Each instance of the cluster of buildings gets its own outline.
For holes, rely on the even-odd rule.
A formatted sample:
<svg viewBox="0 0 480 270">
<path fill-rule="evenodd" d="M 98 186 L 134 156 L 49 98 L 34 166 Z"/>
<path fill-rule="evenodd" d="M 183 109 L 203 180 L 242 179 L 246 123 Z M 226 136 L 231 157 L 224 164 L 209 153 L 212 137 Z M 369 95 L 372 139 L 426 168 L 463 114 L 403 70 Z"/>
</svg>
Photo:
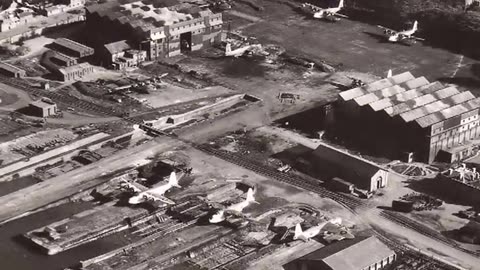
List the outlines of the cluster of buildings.
<svg viewBox="0 0 480 270">
<path fill-rule="evenodd" d="M 91 74 L 94 70 L 93 66 L 84 61 L 95 53 L 93 48 L 65 38 L 59 38 L 51 45 L 52 49 L 44 54 L 42 60 L 42 64 L 54 74 L 57 79 L 66 82 L 76 81 L 87 75 Z"/>
<path fill-rule="evenodd" d="M 13 1 L 9 8 L 0 13 L 0 32 L 5 32 L 13 29 L 17 27 L 38 21 L 42 16 L 46 16 L 46 17 L 58 14 L 74 9 L 84 7 L 86 0 L 72 0 L 42 1 L 37 1 L 33 0 L 31 1 L 17 2 Z"/>
<path fill-rule="evenodd" d="M 197 50 L 221 40 L 221 30 L 223 22 L 221 13 L 214 13 L 210 10 L 193 4 L 173 1 L 167 5 L 165 1 L 152 0 L 148 1 L 139 1 L 122 4 L 111 2 L 89 6 L 86 9 L 87 31 L 91 32 L 91 42 L 96 44 L 95 48 L 104 53 L 105 65 L 111 65 L 115 68 L 134 64 L 144 57 L 149 60 L 173 56 Z M 145 51 L 145 55 L 138 52 Z"/>
<path fill-rule="evenodd" d="M 395 158 L 401 158 L 413 155 L 414 160 L 430 163 L 437 161 L 453 163 L 474 155 L 478 150 L 480 131 L 479 118 L 480 98 L 476 98 L 470 91 L 461 92 L 456 87 L 438 82 L 430 82 L 424 77 L 414 77 L 409 71 L 394 76 L 370 83 L 370 84 L 342 92 L 332 112 L 334 116 L 329 119 L 335 119 L 335 124 L 332 132 L 342 137 L 354 140 L 359 145 L 366 146 L 379 154 L 383 154 Z M 351 136 L 353 131 L 356 136 Z"/>
</svg>

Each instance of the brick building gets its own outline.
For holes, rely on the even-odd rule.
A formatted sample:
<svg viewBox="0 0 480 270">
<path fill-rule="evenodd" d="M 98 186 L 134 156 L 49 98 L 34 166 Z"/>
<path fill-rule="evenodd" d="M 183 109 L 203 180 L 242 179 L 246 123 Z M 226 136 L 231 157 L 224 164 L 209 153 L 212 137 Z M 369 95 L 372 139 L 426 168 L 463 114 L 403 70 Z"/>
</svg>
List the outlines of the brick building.
<svg viewBox="0 0 480 270">
<path fill-rule="evenodd" d="M 389 78 L 384 79 L 340 93 L 338 101 L 335 105 L 334 115 L 337 123 L 334 132 L 343 137 L 367 147 L 373 151 L 387 153 L 394 158 L 401 158 L 410 153 L 414 153 L 415 160 L 431 163 L 436 160 L 451 162 L 459 161 L 475 153 L 477 148 L 476 141 L 480 135 L 479 116 L 480 98 L 476 98 L 470 91 L 461 92 L 453 86 L 444 85 L 439 82 L 431 83 L 423 77 L 415 78 L 409 71 Z"/>
<path fill-rule="evenodd" d="M 92 35 L 91 42 L 97 44 L 94 48 L 101 48 L 104 44 L 126 39 L 137 49 L 146 51 L 148 60 L 178 55 L 186 52 L 198 50 L 220 40 L 223 21 L 221 12 L 216 14 L 209 10 L 191 4 L 172 1 L 147 0 L 120 4 L 116 2 L 109 2 L 90 6 L 86 8 L 87 27 Z"/>
</svg>

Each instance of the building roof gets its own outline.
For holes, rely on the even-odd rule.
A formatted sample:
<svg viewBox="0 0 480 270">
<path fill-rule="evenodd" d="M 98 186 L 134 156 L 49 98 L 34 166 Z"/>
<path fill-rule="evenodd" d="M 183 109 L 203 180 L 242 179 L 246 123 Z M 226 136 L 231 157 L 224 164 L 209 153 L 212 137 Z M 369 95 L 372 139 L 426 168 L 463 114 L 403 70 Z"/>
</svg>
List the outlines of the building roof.
<svg viewBox="0 0 480 270">
<path fill-rule="evenodd" d="M 429 115 L 423 117 L 416 120 L 417 123 L 423 128 L 428 127 L 434 124 L 442 121 L 462 114 L 479 108 L 480 106 L 480 98 L 476 98 L 468 101 L 464 103 L 460 104 L 454 106 Z"/>
<path fill-rule="evenodd" d="M 426 94 L 410 100 L 408 100 L 400 104 L 387 108 L 384 110 L 388 115 L 393 116 L 403 113 L 436 101 L 459 93 L 459 91 L 454 87 L 447 87 L 434 92 L 429 94 Z"/>
<path fill-rule="evenodd" d="M 111 43 L 105 45 L 105 47 L 109 53 L 113 55 L 114 54 L 130 49 L 131 47 L 127 42 L 126 40 L 121 40 L 123 41 L 119 41 Z"/>
<path fill-rule="evenodd" d="M 389 97 L 370 103 L 369 106 L 375 111 L 383 110 L 389 107 L 402 103 L 406 101 L 420 96 L 426 94 L 428 94 L 441 89 L 445 87 L 439 82 L 435 82 L 425 85 L 398 94 L 393 96 Z"/>
<path fill-rule="evenodd" d="M 93 49 L 93 48 L 87 46 L 71 40 L 69 39 L 63 38 L 59 38 L 55 40 L 54 43 L 58 45 L 69 49 L 80 53 L 89 53 L 94 50 Z"/>
<path fill-rule="evenodd" d="M 316 149 L 312 151 L 310 157 L 312 160 L 331 165 L 330 170 L 341 172 L 335 176 L 343 178 L 345 181 L 358 182 L 358 180 L 362 180 L 363 184 L 357 184 L 361 188 L 367 188 L 367 181 L 363 181 L 363 179 L 369 179 L 376 175 L 380 171 L 387 171 L 383 168 L 375 163 L 358 156 L 349 153 L 343 150 L 335 148 L 327 144 L 321 143 Z M 345 170 L 346 166 L 349 169 Z"/>
<path fill-rule="evenodd" d="M 41 100 L 35 100 L 37 101 L 33 101 L 29 104 L 32 106 L 33 106 L 41 108 L 48 108 L 56 105 L 54 104 L 52 104 L 45 102 Z"/>
<path fill-rule="evenodd" d="M 376 91 L 382 89 L 411 80 L 415 78 L 410 72 L 406 72 L 391 77 L 382 79 L 363 86 L 351 89 L 340 93 L 340 97 L 345 101 L 347 101 L 366 94 L 370 92 Z"/>
<path fill-rule="evenodd" d="M 77 59 L 66 55 L 58 52 L 54 51 L 51 57 L 52 58 L 65 62 L 72 62 L 72 61 L 76 62 L 77 60 Z"/>
<path fill-rule="evenodd" d="M 11 72 L 13 73 L 20 72 L 25 72 L 24 70 L 8 63 L 4 62 L 0 62 L 0 68 Z"/>
<path fill-rule="evenodd" d="M 359 106 L 363 106 L 386 97 L 389 97 L 399 93 L 405 92 L 407 90 L 404 88 L 399 86 L 399 85 L 396 85 L 389 87 L 376 91 L 372 92 L 356 98 L 354 100 Z"/>
<path fill-rule="evenodd" d="M 469 91 L 467 92 L 462 92 L 457 94 L 425 105 L 410 111 L 400 114 L 400 116 L 405 122 L 409 122 L 429 114 L 434 113 L 453 106 L 467 101 L 476 97 Z"/>
<path fill-rule="evenodd" d="M 395 252 L 390 249 L 373 235 L 369 237 L 357 237 L 353 239 L 344 240 L 328 245 L 302 257 L 298 260 L 322 261 L 326 264 L 333 270 L 354 270 L 363 269 L 386 258 L 395 254 Z"/>
<path fill-rule="evenodd" d="M 197 28 L 205 27 L 201 18 L 214 14 L 211 10 L 201 10 L 196 5 L 189 3 L 177 3 L 179 2 L 165 3 L 169 1 L 154 1 L 130 1 L 127 3 L 119 5 L 116 1 L 93 5 L 86 8 L 88 13 L 92 14 L 96 14 L 100 17 L 107 18 L 112 21 L 117 21 L 122 24 L 129 25 L 133 28 L 136 28 L 146 33 L 150 31 L 154 32 L 166 26 L 174 26 L 180 23 L 197 19 L 198 24 Z"/>
</svg>

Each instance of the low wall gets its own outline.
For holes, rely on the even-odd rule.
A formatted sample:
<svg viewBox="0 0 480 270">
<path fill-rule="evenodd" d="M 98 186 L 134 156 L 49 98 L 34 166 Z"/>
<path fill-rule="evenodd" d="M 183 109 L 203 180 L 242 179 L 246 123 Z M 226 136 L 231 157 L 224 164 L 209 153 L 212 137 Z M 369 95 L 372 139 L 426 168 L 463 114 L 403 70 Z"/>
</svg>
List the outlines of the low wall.
<svg viewBox="0 0 480 270">
<path fill-rule="evenodd" d="M 0 169 L 0 182 L 5 181 L 12 178 L 10 177 L 25 167 L 29 167 L 35 164 L 40 163 L 46 160 L 70 151 L 77 149 L 86 145 L 105 138 L 111 135 L 104 133 L 98 133 L 91 136 L 77 140 L 69 144 L 59 147 L 38 155 L 32 157 L 27 160 L 22 160 L 18 161 Z"/>
<path fill-rule="evenodd" d="M 204 106 L 188 112 L 182 114 L 166 116 L 154 121 L 153 127 L 160 129 L 171 128 L 177 125 L 206 114 L 215 113 L 225 109 L 229 108 L 240 101 L 245 100 L 250 101 L 247 99 L 245 99 L 245 95 L 240 94 L 225 98 L 219 101 L 209 105 Z M 174 123 L 172 124 L 166 124 L 168 118 L 173 119 Z"/>
<path fill-rule="evenodd" d="M 417 191 L 429 194 L 443 200 L 448 203 L 458 204 L 475 207 L 480 207 L 480 188 L 472 185 L 467 184 L 457 180 L 448 177 L 440 174 L 436 178 L 430 179 L 425 179 L 420 181 L 416 181 L 410 184 L 411 188 Z"/>
</svg>

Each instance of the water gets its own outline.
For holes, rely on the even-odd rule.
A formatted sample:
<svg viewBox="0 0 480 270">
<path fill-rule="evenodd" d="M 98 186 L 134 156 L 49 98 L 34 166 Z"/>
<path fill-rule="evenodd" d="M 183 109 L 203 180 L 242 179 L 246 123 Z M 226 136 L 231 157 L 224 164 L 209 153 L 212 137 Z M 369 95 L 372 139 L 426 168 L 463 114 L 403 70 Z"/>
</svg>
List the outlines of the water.
<svg viewBox="0 0 480 270">
<path fill-rule="evenodd" d="M 4 196 L 5 195 L 30 186 L 39 182 L 40 181 L 32 176 L 26 176 L 20 178 L 5 182 L 0 182 L 0 196 Z"/>
<path fill-rule="evenodd" d="M 29 241 L 22 237 L 22 234 L 34 229 L 71 216 L 88 209 L 94 206 L 89 202 L 84 202 L 80 203 L 70 203 L 58 206 L 5 224 L 0 227 L 0 269 L 5 270 L 36 270 L 40 269 L 51 270 L 58 270 L 77 265 L 79 261 L 94 257 L 122 246 L 127 245 L 130 241 L 121 233 L 115 234 L 107 237 L 52 256 L 47 255 Z"/>
</svg>

